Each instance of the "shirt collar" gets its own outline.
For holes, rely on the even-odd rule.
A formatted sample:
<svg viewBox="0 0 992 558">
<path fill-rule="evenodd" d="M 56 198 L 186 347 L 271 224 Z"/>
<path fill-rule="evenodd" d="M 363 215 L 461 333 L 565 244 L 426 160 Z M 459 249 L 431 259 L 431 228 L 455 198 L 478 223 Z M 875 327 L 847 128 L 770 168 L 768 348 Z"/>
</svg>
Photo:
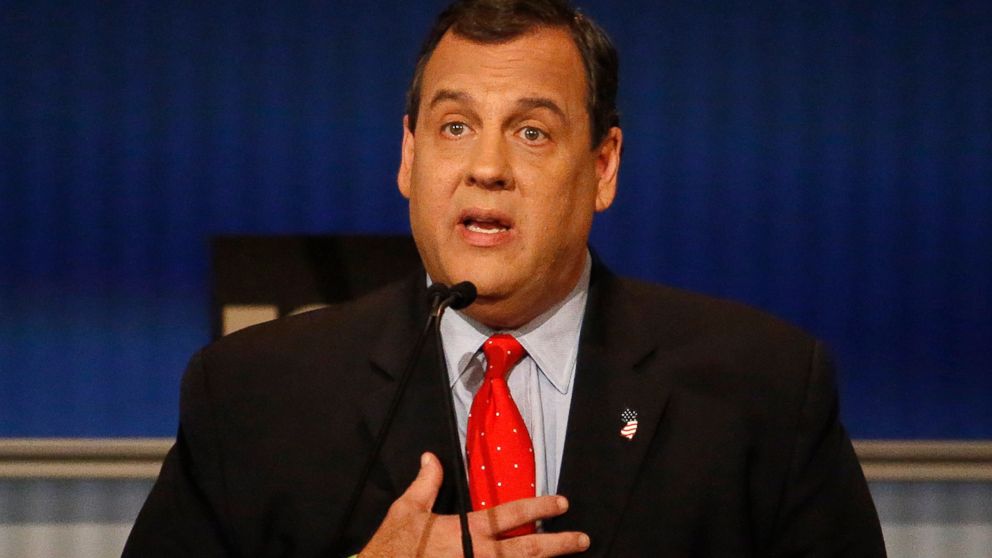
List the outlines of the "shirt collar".
<svg viewBox="0 0 992 558">
<path fill-rule="evenodd" d="M 520 328 L 503 332 L 514 336 L 521 344 L 551 384 L 562 394 L 568 393 L 575 368 L 578 351 L 578 344 L 587 297 L 591 270 L 591 256 L 587 253 L 582 274 L 576 285 L 568 295 L 545 312 Z M 448 311 L 441 323 L 442 340 L 448 363 L 449 380 L 452 387 L 466 370 L 486 339 L 497 332 L 458 311 Z M 450 362 L 454 356 L 458 362 Z"/>
</svg>

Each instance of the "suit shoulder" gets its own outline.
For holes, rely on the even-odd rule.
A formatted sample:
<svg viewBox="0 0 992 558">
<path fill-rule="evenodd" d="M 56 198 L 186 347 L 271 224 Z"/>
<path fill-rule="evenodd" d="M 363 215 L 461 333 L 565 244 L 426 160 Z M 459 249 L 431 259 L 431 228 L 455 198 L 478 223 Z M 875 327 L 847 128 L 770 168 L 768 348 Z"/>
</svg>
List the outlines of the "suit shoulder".
<svg viewBox="0 0 992 558">
<path fill-rule="evenodd" d="M 289 379 L 349 373 L 366 369 L 370 350 L 382 334 L 384 325 L 409 308 L 409 282 L 397 281 L 360 298 L 263 323 L 237 331 L 216 340 L 200 350 L 195 358 L 201 374 L 209 375 L 211 383 L 219 389 L 229 389 L 241 394 L 254 388 L 262 392 L 276 384 L 296 385 Z"/>
<path fill-rule="evenodd" d="M 618 278 L 619 290 L 624 293 L 624 298 L 637 306 L 644 319 L 685 340 L 699 337 L 726 341 L 739 340 L 732 345 L 778 343 L 811 345 L 816 341 L 811 335 L 797 326 L 765 311 L 743 303 L 631 278 Z"/>
<path fill-rule="evenodd" d="M 756 425 L 793 424 L 806 398 L 811 381 L 817 373 L 822 374 L 822 388 L 829 391 L 833 390 L 832 370 L 822 367 L 825 356 L 818 341 L 800 328 L 766 312 L 744 304 L 637 280 L 621 279 L 617 291 L 625 293 L 618 298 L 627 301 L 627 322 L 640 324 L 637 335 L 626 331 L 626 336 L 643 335 L 643 343 L 655 349 L 653 361 L 665 369 L 684 392 L 711 403 L 707 408 L 733 414 L 744 423 Z"/>
</svg>

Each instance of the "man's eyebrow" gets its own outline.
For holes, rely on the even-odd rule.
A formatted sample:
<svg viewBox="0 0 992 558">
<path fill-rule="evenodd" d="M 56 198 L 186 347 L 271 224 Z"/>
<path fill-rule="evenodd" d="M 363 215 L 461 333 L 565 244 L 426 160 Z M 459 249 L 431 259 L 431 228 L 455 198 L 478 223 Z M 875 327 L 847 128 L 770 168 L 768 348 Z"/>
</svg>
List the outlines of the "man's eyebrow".
<svg viewBox="0 0 992 558">
<path fill-rule="evenodd" d="M 470 102 L 474 99 L 466 92 L 448 89 L 440 89 L 435 93 L 430 102 L 428 108 L 433 109 L 438 104 L 445 101 Z"/>
<path fill-rule="evenodd" d="M 517 101 L 517 106 L 523 111 L 541 108 L 549 110 L 557 115 L 561 120 L 566 121 L 568 120 L 562 108 L 555 102 L 549 98 L 543 97 L 525 97 L 527 98 L 522 98 Z"/>
</svg>

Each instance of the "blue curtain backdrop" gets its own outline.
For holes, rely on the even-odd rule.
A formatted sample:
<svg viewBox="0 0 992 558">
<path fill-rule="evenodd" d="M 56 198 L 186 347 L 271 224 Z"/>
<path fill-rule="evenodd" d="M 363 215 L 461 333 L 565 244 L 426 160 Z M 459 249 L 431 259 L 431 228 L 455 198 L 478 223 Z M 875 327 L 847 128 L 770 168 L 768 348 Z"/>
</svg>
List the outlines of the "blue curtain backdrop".
<svg viewBox="0 0 992 558">
<path fill-rule="evenodd" d="M 208 238 L 221 233 L 396 233 L 408 231 L 405 202 L 394 189 L 404 94 L 417 48 L 441 2 L 77 1 L 0 1 L 0 436 L 165 436 L 174 434 L 179 377 L 191 352 L 209 340 Z M 879 438 L 992 438 L 992 378 L 988 358 L 992 329 L 992 2 L 968 1 L 656 2 L 586 1 L 578 3 L 613 35 L 622 56 L 621 107 L 627 143 L 617 204 L 597 222 L 592 245 L 619 272 L 753 303 L 802 325 L 830 343 L 840 363 L 844 416 L 854 436 Z"/>
</svg>

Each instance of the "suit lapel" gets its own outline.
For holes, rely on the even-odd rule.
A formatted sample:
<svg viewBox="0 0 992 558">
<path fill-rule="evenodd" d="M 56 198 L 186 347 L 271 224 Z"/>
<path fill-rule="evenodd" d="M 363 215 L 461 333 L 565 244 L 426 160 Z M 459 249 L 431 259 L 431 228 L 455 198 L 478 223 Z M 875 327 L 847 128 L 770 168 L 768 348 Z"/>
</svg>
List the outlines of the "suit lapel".
<svg viewBox="0 0 992 558">
<path fill-rule="evenodd" d="M 656 348 L 651 337 L 638 328 L 644 325 L 637 311 L 637 300 L 603 267 L 597 264 L 593 270 L 588 304 L 580 342 L 579 355 L 558 491 L 569 498 L 571 509 L 563 516 L 545 524 L 552 531 L 579 530 L 589 533 L 592 543 L 590 554 L 601 555 L 608 550 L 624 513 L 631 492 L 665 406 L 670 388 L 667 376 L 657 367 L 651 367 Z M 620 435 L 625 422 L 622 416 L 626 409 L 637 413 L 637 430 L 631 440 Z"/>
<path fill-rule="evenodd" d="M 439 510 L 452 509 L 454 500 L 450 466 L 453 456 L 448 438 L 443 406 L 439 404 L 443 394 L 438 366 L 434 336 L 432 332 L 425 341 L 421 354 L 378 457 L 375 471 L 384 472 L 384 479 L 395 496 L 399 496 L 414 478 L 419 468 L 419 455 L 426 450 L 435 453 L 445 465 L 445 478 L 435 508 Z M 383 324 L 383 332 L 370 354 L 371 365 L 389 380 L 386 384 L 367 398 L 362 404 L 363 419 L 369 440 L 374 440 L 382 427 L 390 404 L 428 315 L 424 274 L 422 270 L 404 285 L 395 316 Z"/>
</svg>

